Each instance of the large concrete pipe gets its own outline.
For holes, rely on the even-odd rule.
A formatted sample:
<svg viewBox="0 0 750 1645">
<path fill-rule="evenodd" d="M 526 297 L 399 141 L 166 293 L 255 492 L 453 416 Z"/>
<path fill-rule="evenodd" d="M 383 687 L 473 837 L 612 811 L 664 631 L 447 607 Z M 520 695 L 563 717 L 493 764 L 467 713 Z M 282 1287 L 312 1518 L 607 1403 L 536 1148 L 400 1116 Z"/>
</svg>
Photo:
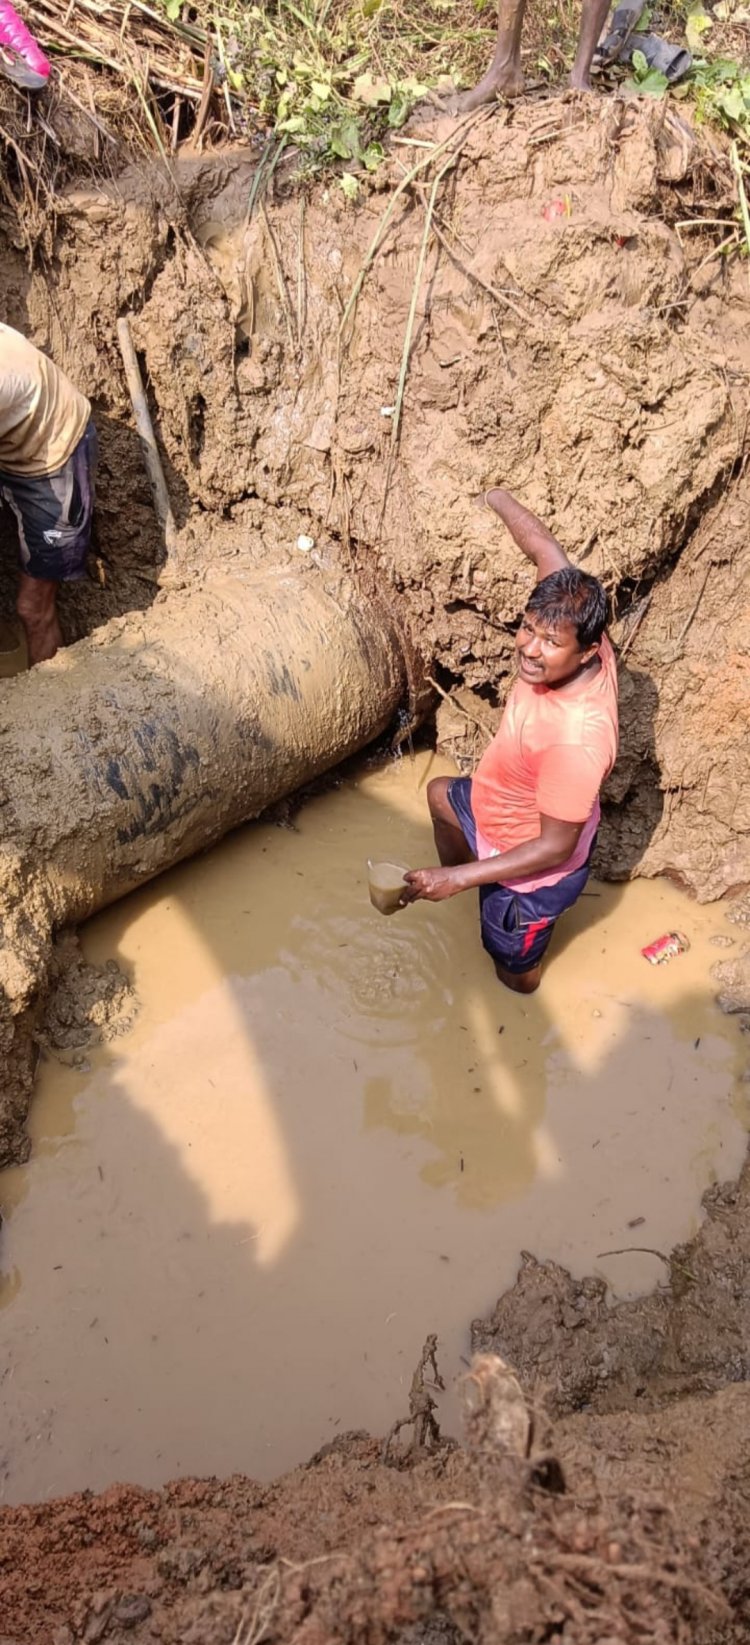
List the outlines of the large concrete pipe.
<svg viewBox="0 0 750 1645">
<path fill-rule="evenodd" d="M 44 981 L 53 929 L 80 920 L 181 859 L 216 841 L 227 831 L 372 740 L 387 726 L 407 693 L 407 669 L 397 626 L 383 607 L 366 601 L 348 578 L 307 565 L 298 569 L 217 571 L 190 590 L 163 595 L 148 612 L 120 619 L 36 670 L 4 685 L 0 748 L 0 981 L 4 996 L 0 1035 L 0 1056 L 7 1060 L 0 1092 L 0 1160 L 17 1154 L 18 1115 L 26 1105 L 30 1081 L 29 1010 Z"/>
</svg>

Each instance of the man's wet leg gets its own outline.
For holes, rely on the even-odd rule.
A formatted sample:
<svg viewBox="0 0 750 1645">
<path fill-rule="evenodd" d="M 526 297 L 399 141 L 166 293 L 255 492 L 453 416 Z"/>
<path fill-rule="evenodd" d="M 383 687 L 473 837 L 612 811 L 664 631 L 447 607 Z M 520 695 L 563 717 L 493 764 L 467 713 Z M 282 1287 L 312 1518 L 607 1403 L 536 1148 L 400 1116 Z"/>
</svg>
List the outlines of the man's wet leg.
<svg viewBox="0 0 750 1645">
<path fill-rule="evenodd" d="M 498 979 L 511 991 L 521 994 L 531 994 L 538 989 L 541 978 L 541 964 L 526 972 L 520 973 L 511 972 L 504 967 L 501 962 L 495 959 L 494 964 Z"/>
<path fill-rule="evenodd" d="M 58 585 L 54 580 L 35 578 L 21 572 L 16 607 L 26 635 L 29 662 L 30 666 L 52 658 L 63 643 L 56 607 Z"/>
<path fill-rule="evenodd" d="M 445 867 L 458 866 L 475 860 L 461 829 L 448 797 L 451 778 L 434 778 L 427 784 L 427 799 L 431 817 L 436 848 L 441 865 Z"/>
</svg>

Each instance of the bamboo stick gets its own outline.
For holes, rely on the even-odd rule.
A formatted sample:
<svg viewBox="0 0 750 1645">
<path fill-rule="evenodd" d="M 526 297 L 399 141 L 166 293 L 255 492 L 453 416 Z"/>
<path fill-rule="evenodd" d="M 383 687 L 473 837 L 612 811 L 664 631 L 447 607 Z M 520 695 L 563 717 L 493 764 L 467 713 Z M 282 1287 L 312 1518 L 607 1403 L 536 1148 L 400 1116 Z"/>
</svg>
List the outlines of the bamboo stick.
<svg viewBox="0 0 750 1645">
<path fill-rule="evenodd" d="M 167 560 L 174 551 L 176 539 L 176 528 L 169 495 L 133 342 L 128 317 L 122 316 L 117 321 L 117 334 L 137 430 L 140 438 L 145 463 L 153 494 L 155 509 L 164 537 Z"/>
</svg>

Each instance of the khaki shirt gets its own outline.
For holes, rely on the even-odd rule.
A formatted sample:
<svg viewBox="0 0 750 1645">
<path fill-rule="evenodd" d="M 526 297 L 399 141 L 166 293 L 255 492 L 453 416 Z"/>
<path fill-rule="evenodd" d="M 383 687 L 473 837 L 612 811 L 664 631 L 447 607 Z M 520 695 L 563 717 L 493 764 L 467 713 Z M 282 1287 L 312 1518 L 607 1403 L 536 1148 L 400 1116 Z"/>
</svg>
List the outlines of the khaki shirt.
<svg viewBox="0 0 750 1645">
<path fill-rule="evenodd" d="M 50 359 L 13 328 L 0 323 L 0 471 L 22 476 L 49 475 L 64 467 L 85 432 L 91 413 L 89 402 Z"/>
</svg>

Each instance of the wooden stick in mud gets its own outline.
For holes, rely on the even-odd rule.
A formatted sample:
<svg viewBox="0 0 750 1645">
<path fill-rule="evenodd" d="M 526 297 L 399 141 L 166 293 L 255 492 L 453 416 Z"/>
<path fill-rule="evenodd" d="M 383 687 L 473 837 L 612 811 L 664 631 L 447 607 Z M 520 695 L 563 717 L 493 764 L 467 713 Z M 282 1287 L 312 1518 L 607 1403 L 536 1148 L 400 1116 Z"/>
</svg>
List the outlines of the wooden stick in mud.
<svg viewBox="0 0 750 1645">
<path fill-rule="evenodd" d="M 167 559 L 175 549 L 176 528 L 169 495 L 133 342 L 128 318 L 124 316 L 117 319 L 117 334 L 136 425 L 152 490 L 157 517 L 164 536 Z"/>
</svg>

